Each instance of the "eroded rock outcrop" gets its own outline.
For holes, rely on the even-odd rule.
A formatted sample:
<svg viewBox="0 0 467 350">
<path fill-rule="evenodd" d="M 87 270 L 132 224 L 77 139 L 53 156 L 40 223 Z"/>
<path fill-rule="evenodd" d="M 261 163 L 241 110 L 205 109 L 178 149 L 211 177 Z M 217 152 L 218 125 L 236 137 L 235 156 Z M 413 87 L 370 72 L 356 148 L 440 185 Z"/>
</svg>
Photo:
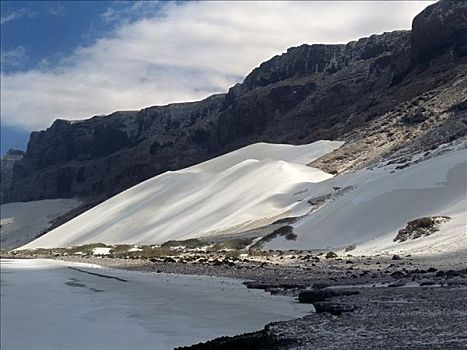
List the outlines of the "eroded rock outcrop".
<svg viewBox="0 0 467 350">
<path fill-rule="evenodd" d="M 428 236 L 440 230 L 440 225 L 446 222 L 451 218 L 447 216 L 435 216 L 433 217 L 424 217 L 417 219 L 411 221 L 407 223 L 406 227 L 399 230 L 397 235 L 393 241 L 396 242 L 403 242 L 408 240 L 412 240 Z"/>
</svg>

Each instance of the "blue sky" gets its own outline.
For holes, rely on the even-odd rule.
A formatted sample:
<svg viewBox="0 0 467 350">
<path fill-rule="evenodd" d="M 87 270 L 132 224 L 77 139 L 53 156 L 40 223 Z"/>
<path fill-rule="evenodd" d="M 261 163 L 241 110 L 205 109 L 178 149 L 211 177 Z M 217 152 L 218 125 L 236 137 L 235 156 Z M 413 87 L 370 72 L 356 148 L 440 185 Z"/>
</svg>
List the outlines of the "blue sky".
<svg viewBox="0 0 467 350">
<path fill-rule="evenodd" d="M 109 8 L 109 1 L 93 1 L 92 5 L 85 1 L 79 2 L 33 1 L 3 1 L 0 3 L 1 9 L 1 30 L 2 72 L 7 74 L 30 69 L 42 64 L 44 60 L 54 61 L 65 55 L 70 54 L 76 46 L 91 42 L 100 33 L 111 29 L 112 24 L 96 20 Z M 30 133 L 20 127 L 1 125 L 1 152 L 2 156 L 9 148 L 25 149 Z M 38 38 L 47 38 L 47 40 L 38 40 Z"/>
<path fill-rule="evenodd" d="M 123 21 L 134 21 L 157 13 L 157 3 L 148 4 L 150 12 L 132 11 L 133 3 L 127 1 L 3 1 L 0 3 L 1 9 L 1 41 L 2 63 L 1 68 L 3 74 L 13 74 L 17 72 L 26 71 L 37 67 L 53 65 L 72 53 L 76 47 L 90 45 L 99 37 L 105 36 Z M 19 126 L 1 124 L 1 152 L 2 156 L 10 148 L 25 149 L 29 136 L 29 131 Z"/>
<path fill-rule="evenodd" d="M 360 37 L 397 29 L 409 29 L 412 18 L 431 2 L 168 2 L 146 1 L 1 1 L 1 117 L 2 155 L 8 147 L 25 148 L 30 131 L 47 128 L 56 118 L 81 119 L 118 110 L 137 109 L 152 105 L 200 99 L 214 93 L 223 92 L 230 86 L 242 80 L 245 75 L 261 62 L 294 46 L 304 43 L 344 43 Z"/>
<path fill-rule="evenodd" d="M 145 16 L 152 16 L 157 14 L 157 4 L 153 2 L 146 5 L 145 9 L 151 12 L 132 11 L 134 3 L 126 1 L 1 1 L 1 17 L 2 29 L 1 33 L 2 53 L 17 53 L 16 59 L 8 61 L 1 69 L 7 73 L 12 71 L 30 69 L 42 64 L 45 59 L 51 64 L 63 57 L 71 54 L 76 47 L 90 45 L 98 38 L 110 33 L 122 20 L 129 21 L 135 21 Z"/>
</svg>

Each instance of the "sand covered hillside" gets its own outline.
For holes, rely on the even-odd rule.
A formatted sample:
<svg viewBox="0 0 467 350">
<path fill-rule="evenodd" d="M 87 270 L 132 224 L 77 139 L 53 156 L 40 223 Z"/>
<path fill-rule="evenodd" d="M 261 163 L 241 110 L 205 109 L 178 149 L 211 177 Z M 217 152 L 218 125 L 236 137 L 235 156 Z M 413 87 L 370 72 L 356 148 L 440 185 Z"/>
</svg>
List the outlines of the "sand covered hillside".
<svg viewBox="0 0 467 350">
<path fill-rule="evenodd" d="M 332 175 L 305 165 L 339 147 L 344 143 L 333 141 L 319 141 L 308 145 L 294 146 L 262 143 L 254 144 L 192 167 L 177 171 L 164 173 L 129 189 L 108 200 L 25 246 L 22 248 L 45 248 L 97 243 L 115 244 L 120 243 L 145 244 L 162 243 L 169 240 L 177 240 L 206 235 L 223 234 L 268 224 L 282 217 L 304 215 L 309 209 L 309 204 L 304 199 L 302 189 L 333 177 Z"/>
</svg>

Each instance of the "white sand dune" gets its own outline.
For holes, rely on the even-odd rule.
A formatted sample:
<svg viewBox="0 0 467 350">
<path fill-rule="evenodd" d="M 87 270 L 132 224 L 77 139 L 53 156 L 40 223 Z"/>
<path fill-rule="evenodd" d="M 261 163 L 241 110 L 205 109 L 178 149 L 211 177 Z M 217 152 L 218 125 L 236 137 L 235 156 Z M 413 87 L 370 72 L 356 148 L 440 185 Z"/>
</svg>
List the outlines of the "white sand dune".
<svg viewBox="0 0 467 350">
<path fill-rule="evenodd" d="M 353 243 L 358 245 L 355 253 L 367 254 L 385 251 L 442 252 L 449 250 L 467 250 L 467 156 L 465 150 L 452 152 L 424 161 L 401 170 L 394 171 L 395 165 L 372 170 L 366 169 L 350 174 L 334 178 L 320 183 L 321 193 L 333 193 L 332 186 L 346 187 L 354 186 L 353 190 L 348 191 L 294 225 L 294 231 L 298 236 L 297 241 L 287 241 L 281 237 L 272 241 L 266 245 L 266 249 L 311 249 L 344 247 Z M 451 221 L 444 225 L 440 231 L 428 237 L 402 243 L 394 243 L 393 239 L 399 229 L 405 226 L 408 221 L 425 216 L 446 215 L 452 217 Z"/>
<path fill-rule="evenodd" d="M 0 206 L 1 223 L 0 240 L 2 249 L 10 249 L 15 248 L 33 240 L 41 233 L 50 226 L 53 220 L 79 205 L 80 201 L 73 199 L 53 199 L 51 200 L 46 200 L 27 202 L 9 203 Z"/>
<path fill-rule="evenodd" d="M 169 240 L 190 238 L 211 232 L 229 233 L 229 229 L 259 221 L 264 224 L 282 214 L 303 214 L 309 208 L 299 190 L 314 183 L 329 179 L 332 175 L 304 165 L 341 146 L 343 142 L 329 141 L 319 141 L 312 144 L 299 146 L 266 144 L 262 143 L 252 145 L 186 169 L 165 173 L 148 180 L 121 193 L 21 248 L 45 248 L 76 245 L 100 242 L 110 244 L 124 243 L 139 244 L 162 243 Z"/>
<path fill-rule="evenodd" d="M 266 244 L 264 249 L 304 249 L 343 248 L 351 244 L 358 244 L 354 254 L 375 254 L 383 252 L 398 252 L 431 253 L 451 251 L 467 251 L 467 158 L 464 150 L 453 150 L 402 169 L 395 169 L 396 165 L 363 170 L 335 177 L 305 165 L 311 161 L 339 147 L 341 142 L 320 141 L 309 145 L 295 146 L 287 145 L 255 144 L 180 171 L 168 172 L 144 182 L 112 198 L 78 217 L 21 248 L 58 247 L 100 242 L 110 244 L 126 243 L 135 244 L 150 244 L 215 234 L 227 234 L 257 226 L 266 225 L 280 217 L 307 215 L 293 226 L 298 238 L 294 241 L 279 237 Z M 402 243 L 393 243 L 398 230 L 411 220 L 430 215 L 446 215 L 453 218 L 432 236 Z M 310 214 L 310 199 L 329 194 L 334 198 Z"/>
</svg>

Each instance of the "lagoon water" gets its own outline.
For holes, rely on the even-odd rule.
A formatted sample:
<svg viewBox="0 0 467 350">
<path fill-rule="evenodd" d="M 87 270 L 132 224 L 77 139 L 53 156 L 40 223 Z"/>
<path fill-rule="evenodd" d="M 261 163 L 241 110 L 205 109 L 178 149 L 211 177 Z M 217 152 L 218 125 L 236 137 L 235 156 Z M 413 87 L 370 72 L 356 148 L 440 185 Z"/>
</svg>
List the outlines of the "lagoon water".
<svg viewBox="0 0 467 350">
<path fill-rule="evenodd" d="M 148 273 L 102 268 L 92 265 L 39 259 L 35 260 L 1 260 L 1 349 L 144 349 L 171 349 L 226 335 L 234 335 L 261 329 L 269 322 L 290 319 L 306 315 L 312 307 L 296 303 L 291 297 L 271 296 L 263 291 L 247 289 L 237 280 L 208 277 Z"/>
</svg>

